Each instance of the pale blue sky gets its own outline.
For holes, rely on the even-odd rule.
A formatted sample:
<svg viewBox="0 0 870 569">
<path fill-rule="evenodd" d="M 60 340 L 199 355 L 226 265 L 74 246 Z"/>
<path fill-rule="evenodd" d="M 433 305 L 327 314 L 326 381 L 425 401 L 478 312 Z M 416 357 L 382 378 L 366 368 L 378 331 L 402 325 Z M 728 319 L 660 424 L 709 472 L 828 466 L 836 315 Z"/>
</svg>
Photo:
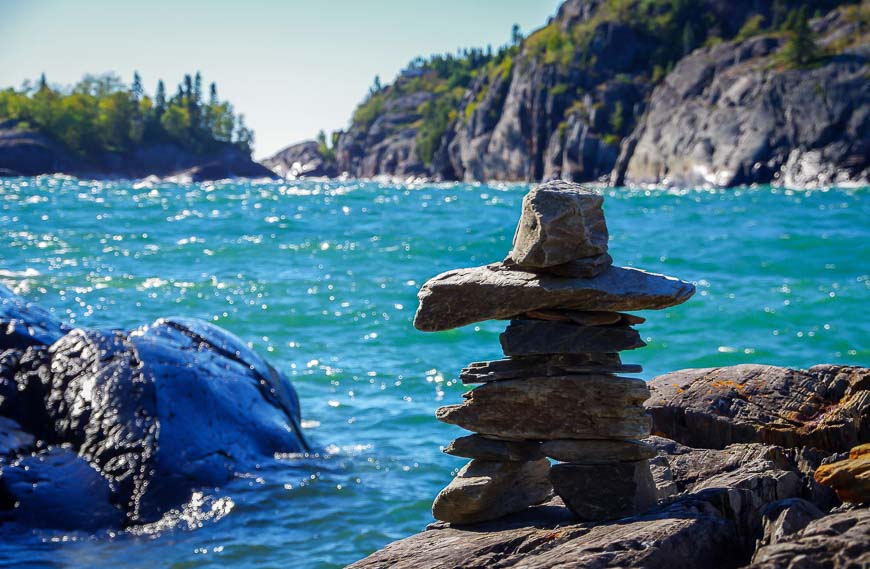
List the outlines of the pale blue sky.
<svg viewBox="0 0 870 569">
<path fill-rule="evenodd" d="M 544 25 L 557 8 L 559 0 L 329 0 L 250 0 L 245 2 L 168 0 L 137 2 L 117 0 L 0 0 L 0 88 L 19 86 L 24 79 L 35 79 L 44 71 L 50 83 L 71 84 L 85 73 L 116 72 L 129 84 L 134 70 L 139 70 L 147 91 L 153 94 L 157 79 L 163 77 L 171 94 L 185 72 L 201 71 L 205 82 L 217 81 L 221 97 L 231 100 L 257 134 L 255 156 L 262 159 L 290 143 L 314 136 L 321 127 L 328 131 L 346 127 L 354 107 L 366 93 L 376 73 L 387 83 L 412 57 L 476 46 L 499 45 L 508 41 L 513 23 L 519 23 L 524 33 Z"/>
</svg>

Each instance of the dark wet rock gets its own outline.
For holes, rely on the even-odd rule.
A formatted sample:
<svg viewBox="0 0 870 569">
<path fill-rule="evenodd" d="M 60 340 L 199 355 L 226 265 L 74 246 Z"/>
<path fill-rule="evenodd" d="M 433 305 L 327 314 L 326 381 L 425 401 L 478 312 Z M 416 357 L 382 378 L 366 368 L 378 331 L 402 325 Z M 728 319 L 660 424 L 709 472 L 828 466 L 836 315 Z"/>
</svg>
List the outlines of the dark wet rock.
<svg viewBox="0 0 870 569">
<path fill-rule="evenodd" d="M 642 513 L 651 508 L 656 502 L 655 486 L 647 460 L 632 462 L 616 462 L 601 464 L 562 463 L 553 465 L 550 471 L 550 477 L 554 490 L 562 499 L 565 504 L 579 521 L 598 521 L 619 519 Z"/>
<path fill-rule="evenodd" d="M 31 434 L 23 430 L 17 422 L 9 418 L 0 416 L 0 458 L 14 456 L 24 453 L 33 447 L 36 441 L 35 437 Z"/>
<path fill-rule="evenodd" d="M 522 462 L 539 460 L 544 458 L 539 443 L 535 442 L 506 441 L 489 438 L 475 434 L 454 439 L 443 451 L 448 454 L 487 461 L 506 462 Z"/>
<path fill-rule="evenodd" d="M 194 489 L 227 483 L 237 473 L 273 456 L 275 452 L 296 452 L 308 449 L 299 428 L 299 402 L 289 380 L 245 346 L 238 337 L 200 320 L 177 318 L 160 320 L 130 332 L 73 329 L 45 347 L 44 329 L 58 330 L 56 323 L 30 308 L 37 320 L 16 328 L 9 316 L 20 317 L 22 302 L 6 290 L 0 303 L 0 342 L 16 346 L 0 353 L 0 414 L 37 440 L 37 445 L 63 446 L 98 473 L 108 489 L 112 506 L 118 508 L 128 524 L 157 520 L 166 511 L 187 501 Z M 47 504 L 17 500 L 16 490 L 1 480 L 2 492 L 11 493 L 21 505 L 3 515 L 29 520 L 57 518 L 25 510 L 29 504 Z M 71 467 L 49 459 L 39 463 L 40 476 L 51 482 Z M 6 458 L 3 481 L 23 479 L 17 470 L 28 465 L 14 458 Z M 107 500 L 101 492 L 91 495 L 96 507 Z"/>
<path fill-rule="evenodd" d="M 334 163 L 321 153 L 319 144 L 311 139 L 284 148 L 272 156 L 262 161 L 263 165 L 281 177 L 291 179 L 311 177 L 333 177 L 339 174 Z"/>
<path fill-rule="evenodd" d="M 862 568 L 870 565 L 870 508 L 864 508 L 828 515 L 809 523 L 805 529 L 787 536 L 779 542 L 759 548 L 747 569 L 793 569 L 823 567 L 838 568 Z"/>
<path fill-rule="evenodd" d="M 548 475 L 551 463 L 545 459 L 527 462 L 498 462 L 474 459 L 462 468 L 448 486 L 439 493 L 433 504 L 433 515 L 436 519 L 454 524 L 469 524 L 496 519 L 524 509 L 531 505 L 545 501 L 553 494 Z"/>
<path fill-rule="evenodd" d="M 603 375 L 553 377 L 542 380 L 506 380 L 487 383 L 464 394 L 466 400 L 463 404 L 440 407 L 435 414 L 439 420 L 491 437 L 518 440 L 539 440 L 605 438 L 633 439 L 648 436 L 650 423 L 641 404 L 648 396 L 647 385 L 642 380 Z"/>
<path fill-rule="evenodd" d="M 50 313 L 37 305 L 11 292 L 8 288 L 0 286 L 0 321 L 3 327 L 0 331 L 0 352 L 7 349 L 22 350 L 30 346 L 46 346 L 52 344 L 71 329 Z"/>
<path fill-rule="evenodd" d="M 870 442 L 851 449 L 848 458 L 820 466 L 816 471 L 814 477 L 816 482 L 833 488 L 841 501 L 856 503 L 870 503 Z"/>
<path fill-rule="evenodd" d="M 640 365 L 622 364 L 618 354 L 612 353 L 587 353 L 583 354 L 553 354 L 507 358 L 499 360 L 471 363 L 460 372 L 460 380 L 465 384 L 482 383 L 510 379 L 542 378 L 583 373 L 601 374 L 606 373 L 639 373 L 643 370 Z"/>
<path fill-rule="evenodd" d="M 553 181 L 534 187 L 523 199 L 521 216 L 513 240 L 513 248 L 509 255 L 510 261 L 521 269 L 538 269 L 562 265 L 584 257 L 595 257 L 607 253 L 608 233 L 602 207 L 604 197 L 593 190 L 569 182 Z"/>
<path fill-rule="evenodd" d="M 811 447 L 831 451 L 845 451 L 870 438 L 870 369 L 857 367 L 828 365 L 815 366 L 806 371 L 762 365 L 746 364 L 731 367 L 684 370 L 659 376 L 650 382 L 652 395 L 646 405 L 653 419 L 653 432 L 695 447 L 722 448 L 734 442 L 761 442 L 787 447 Z"/>
<path fill-rule="evenodd" d="M 499 262 L 486 266 L 448 271 L 430 279 L 417 294 L 420 303 L 414 319 L 415 328 L 425 331 L 445 330 L 485 320 L 509 318 L 532 311 L 549 309 L 618 311 L 622 310 L 661 309 L 685 302 L 694 292 L 694 285 L 677 279 L 630 268 L 612 267 L 593 279 L 570 279 L 509 269 Z"/>
<path fill-rule="evenodd" d="M 809 523 L 824 516 L 826 514 L 812 503 L 801 498 L 790 498 L 769 504 L 762 513 L 763 519 L 763 534 L 760 545 L 767 545 L 779 543 L 787 536 L 804 529 Z"/>
<path fill-rule="evenodd" d="M 605 353 L 634 349 L 645 346 L 638 332 L 630 327 L 608 326 L 581 326 L 577 324 L 528 319 L 513 320 L 505 331 L 499 337 L 504 354 L 508 356 L 521 356 L 547 354 Z"/>
<path fill-rule="evenodd" d="M 654 446 L 635 440 L 566 440 L 552 440 L 543 442 L 540 449 L 547 457 L 564 462 L 592 464 L 602 464 L 616 462 L 627 462 L 640 461 L 652 458 L 658 454 Z"/>
</svg>

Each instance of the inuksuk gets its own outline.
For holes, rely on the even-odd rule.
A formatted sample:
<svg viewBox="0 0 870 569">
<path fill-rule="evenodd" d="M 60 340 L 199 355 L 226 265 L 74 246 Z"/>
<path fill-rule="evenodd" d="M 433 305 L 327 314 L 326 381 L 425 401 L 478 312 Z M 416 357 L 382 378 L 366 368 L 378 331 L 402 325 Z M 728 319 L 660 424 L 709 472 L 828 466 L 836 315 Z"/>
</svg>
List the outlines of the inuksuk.
<svg viewBox="0 0 870 569">
<path fill-rule="evenodd" d="M 599 193 L 572 183 L 558 181 L 539 185 L 525 196 L 511 251 L 504 261 L 480 267 L 453 270 L 434 277 L 421 288 L 414 326 L 423 331 L 441 331 L 491 319 L 511 321 L 499 338 L 506 359 L 469 364 L 459 375 L 463 384 L 483 384 L 465 393 L 463 404 L 438 408 L 436 418 L 476 433 L 452 441 L 444 452 L 472 459 L 434 500 L 433 517 L 458 525 L 493 520 L 549 499 L 554 490 L 579 521 L 616 519 L 641 512 L 656 502 L 648 460 L 656 454 L 652 447 L 638 440 L 649 434 L 650 422 L 642 404 L 650 395 L 644 380 L 618 375 L 641 372 L 640 366 L 623 364 L 618 352 L 645 346 L 634 326 L 645 320 L 623 311 L 662 309 L 682 303 L 694 293 L 693 285 L 674 278 L 613 265 L 608 252 L 608 233 Z"/>
</svg>

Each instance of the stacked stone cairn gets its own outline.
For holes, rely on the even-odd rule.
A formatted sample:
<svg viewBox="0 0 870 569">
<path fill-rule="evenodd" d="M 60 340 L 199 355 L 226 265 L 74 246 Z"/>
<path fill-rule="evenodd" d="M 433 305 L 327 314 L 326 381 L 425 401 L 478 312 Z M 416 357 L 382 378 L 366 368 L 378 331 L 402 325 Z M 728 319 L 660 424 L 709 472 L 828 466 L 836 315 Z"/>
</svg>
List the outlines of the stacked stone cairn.
<svg viewBox="0 0 870 569">
<path fill-rule="evenodd" d="M 453 440 L 443 452 L 472 459 L 434 500 L 433 517 L 454 524 L 469 524 L 500 518 L 551 498 L 554 490 L 578 520 L 586 521 L 616 519 L 642 512 L 656 502 L 648 460 L 656 454 L 653 447 L 637 440 L 649 435 L 650 423 L 642 404 L 650 395 L 645 381 L 616 374 L 641 372 L 640 366 L 622 364 L 618 352 L 645 346 L 634 326 L 645 320 L 622 311 L 665 308 L 682 303 L 695 292 L 690 283 L 632 268 L 614 267 L 607 251 L 609 238 L 599 193 L 569 182 L 549 182 L 532 189 L 524 199 L 512 250 L 505 261 L 480 267 L 448 271 L 429 280 L 421 289 L 414 325 L 423 332 L 445 330 L 489 319 L 511 320 L 500 340 L 506 359 L 469 364 L 459 375 L 463 384 L 483 384 L 465 393 L 463 404 L 438 408 L 437 419 L 476 433 Z"/>
</svg>

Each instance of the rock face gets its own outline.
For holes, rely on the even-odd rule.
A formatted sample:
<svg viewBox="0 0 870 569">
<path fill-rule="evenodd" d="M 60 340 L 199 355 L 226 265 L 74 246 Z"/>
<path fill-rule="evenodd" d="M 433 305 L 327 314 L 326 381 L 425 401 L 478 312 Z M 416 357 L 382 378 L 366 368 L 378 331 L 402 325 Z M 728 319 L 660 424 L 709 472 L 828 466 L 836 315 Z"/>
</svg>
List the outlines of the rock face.
<svg viewBox="0 0 870 569">
<path fill-rule="evenodd" d="M 552 489 L 548 475 L 550 468 L 549 460 L 543 459 L 527 462 L 495 462 L 476 459 L 468 463 L 436 498 L 433 505 L 433 515 L 438 519 L 455 524 L 468 524 L 496 518 L 525 509 L 529 506 L 547 500 L 552 494 Z"/>
<path fill-rule="evenodd" d="M 534 187 L 523 199 L 521 215 L 513 241 L 513 248 L 509 255 L 509 260 L 522 269 L 546 268 L 569 263 L 581 258 L 599 256 L 607 253 L 608 233 L 602 207 L 603 197 L 591 190 L 562 182 L 551 182 Z"/>
<path fill-rule="evenodd" d="M 834 488 L 839 498 L 844 502 L 865 503 L 870 503 L 870 442 L 851 449 L 848 459 L 823 465 L 816 470 L 815 477 L 816 482 Z"/>
<path fill-rule="evenodd" d="M 647 461 L 635 461 L 633 462 L 612 462 L 601 464 L 562 463 L 554 465 L 551 470 L 550 477 L 555 491 L 579 521 L 603 521 L 619 519 L 647 510 L 656 503 L 655 485 Z"/>
<path fill-rule="evenodd" d="M 664 183 L 683 186 L 702 185 L 732 186 L 742 184 L 778 182 L 790 186 L 866 183 L 870 178 L 870 142 L 866 134 L 870 129 L 870 86 L 866 79 L 869 53 L 866 42 L 808 69 L 785 70 L 771 63 L 785 40 L 774 36 L 764 36 L 698 50 L 683 59 L 653 92 L 648 110 L 626 145 L 614 174 L 614 184 Z M 858 40 L 860 32 L 836 12 L 814 26 L 821 32 L 820 45 L 825 45 L 844 32 Z"/>
<path fill-rule="evenodd" d="M 10 505 L 0 499 L 0 516 L 32 523 L 89 526 L 86 514 L 72 511 L 87 502 L 94 525 L 149 522 L 189 499 L 194 488 L 221 485 L 239 472 L 273 456 L 275 452 L 299 452 L 308 448 L 299 428 L 299 400 L 288 380 L 231 334 L 205 322 L 183 318 L 163 319 L 129 332 L 69 329 L 51 316 L 0 287 L 0 416 L 30 437 L 17 436 L 0 457 L 0 494 L 13 497 Z"/>
<path fill-rule="evenodd" d="M 725 368 L 715 368 L 677 371 L 657 377 L 650 382 L 652 396 L 646 404 L 653 419 L 653 432 L 695 447 L 722 448 L 734 442 L 761 442 L 788 447 L 808 446 L 830 451 L 843 452 L 870 438 L 870 370 L 858 367 L 819 365 L 804 371 L 778 367 L 747 364 Z"/>
<path fill-rule="evenodd" d="M 480 267 L 448 271 L 429 280 L 418 293 L 419 305 L 414 321 L 415 328 L 425 331 L 436 331 L 449 329 L 485 320 L 509 318 L 532 311 L 553 308 L 569 310 L 605 310 L 610 311 L 652 309 L 662 309 L 682 303 L 694 293 L 694 286 L 684 281 L 631 268 L 613 267 L 592 279 L 571 279 L 510 269 L 500 262 Z"/>
<path fill-rule="evenodd" d="M 310 140 L 288 146 L 262 162 L 262 164 L 276 174 L 284 178 L 291 179 L 310 177 L 333 177 L 339 174 L 334 163 L 322 154 L 316 141 Z"/>
</svg>

